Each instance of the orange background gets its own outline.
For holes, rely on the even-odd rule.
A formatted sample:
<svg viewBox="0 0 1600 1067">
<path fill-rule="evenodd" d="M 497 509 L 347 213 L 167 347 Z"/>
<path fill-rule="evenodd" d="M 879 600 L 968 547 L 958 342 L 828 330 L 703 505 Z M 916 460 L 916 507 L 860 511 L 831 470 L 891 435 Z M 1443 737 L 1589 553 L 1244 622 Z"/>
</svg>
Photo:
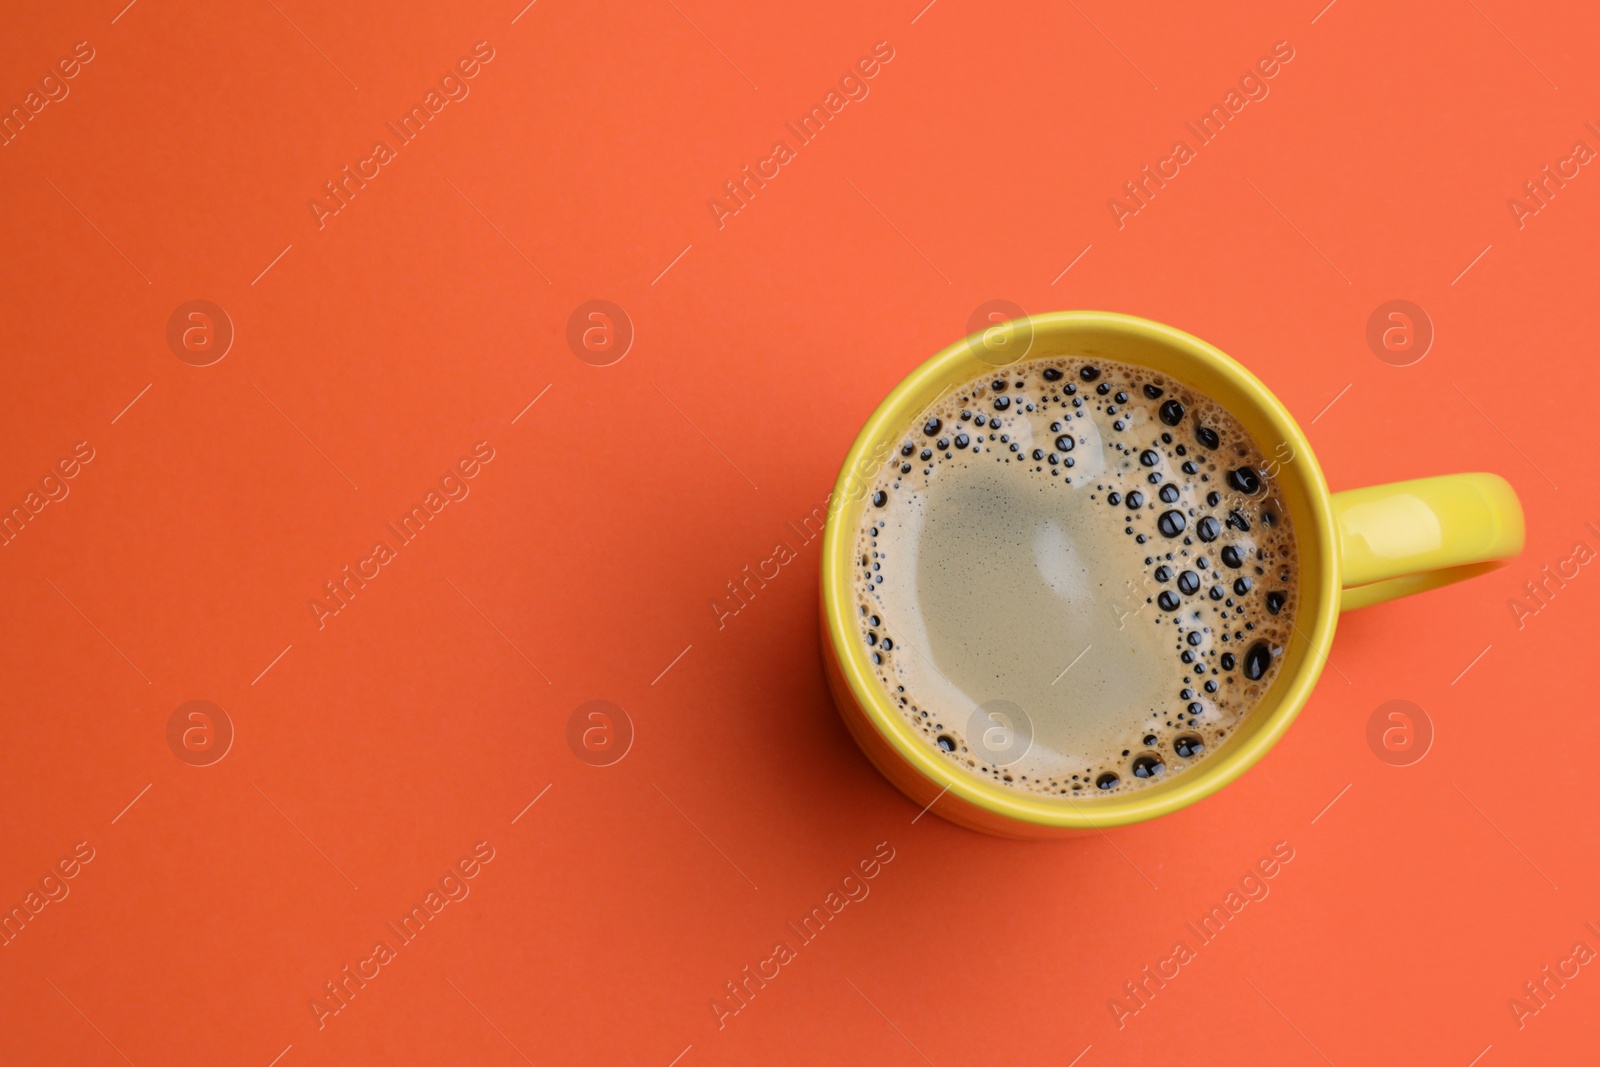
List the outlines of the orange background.
<svg viewBox="0 0 1600 1067">
<path fill-rule="evenodd" d="M 0 505 L 12 509 L 82 440 L 95 456 L 0 552 L 6 623 L 0 903 L 14 907 L 82 840 L 95 855 L 0 953 L 0 1060 L 16 1064 L 857 1063 L 1541 1063 L 1590 1055 L 1600 980 L 1585 966 L 1521 1026 L 1507 1002 L 1600 924 L 1592 660 L 1600 582 L 1586 565 L 1520 625 L 1507 600 L 1595 535 L 1593 289 L 1600 179 L 1582 171 L 1520 229 L 1506 202 L 1600 121 L 1593 11 L 1505 3 L 1181 5 L 794 4 L 781 11 L 703 0 L 613 4 L 110 3 L 11 7 L 0 35 L 0 104 L 11 109 L 81 40 L 95 55 L 0 153 L 0 313 L 5 324 Z M 1217 797 L 1159 822 L 1052 846 L 987 839 L 919 814 L 858 755 L 828 701 L 816 646 L 817 548 L 789 530 L 824 502 L 846 447 L 876 401 L 990 300 L 1135 312 L 1195 332 L 1251 367 L 1302 420 L 1334 489 L 1458 470 L 1496 470 L 1518 487 L 1529 517 L 1526 555 L 1489 577 L 1347 618 L 1312 704 L 1268 759 Z M 1295 58 L 1121 230 L 1106 203 L 1281 40 Z M 869 87 L 720 230 L 708 203 L 881 40 L 894 50 Z M 495 450 L 469 487 L 320 630 L 310 602 L 482 440 Z M 495 851 L 469 888 L 320 1028 L 310 1003 L 481 840 Z M 322 229 L 307 205 L 482 40 L 495 58 Z M 1295 859 L 1121 1028 L 1110 1004 L 1281 841 Z M 1392 367 L 1367 348 L 1366 318 L 1393 297 L 1425 308 L 1437 338 L 1420 363 Z M 567 317 L 591 298 L 624 307 L 637 337 L 621 362 L 593 367 L 568 350 Z M 225 308 L 237 337 L 220 363 L 192 367 L 167 346 L 168 316 L 194 298 Z M 573 709 L 600 698 L 625 708 L 636 736 L 621 762 L 591 767 L 566 742 Z M 167 744 L 173 709 L 197 698 L 223 707 L 237 734 L 221 762 L 192 767 Z M 1420 763 L 1391 767 L 1367 746 L 1368 717 L 1397 698 L 1421 706 L 1436 735 Z M 882 841 L 895 857 L 810 945 L 788 929 Z M 782 540 L 800 555 L 719 631 L 713 602 Z M 720 1028 L 710 1000 L 786 938 L 797 956 Z"/>
</svg>

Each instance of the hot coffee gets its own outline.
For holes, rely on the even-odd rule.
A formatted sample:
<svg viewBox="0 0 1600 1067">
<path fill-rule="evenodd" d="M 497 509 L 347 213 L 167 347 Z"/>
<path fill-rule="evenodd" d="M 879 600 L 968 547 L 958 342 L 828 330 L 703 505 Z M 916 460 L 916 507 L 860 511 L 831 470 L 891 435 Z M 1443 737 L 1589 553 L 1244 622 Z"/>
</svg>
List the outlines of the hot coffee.
<svg viewBox="0 0 1600 1067">
<path fill-rule="evenodd" d="M 1146 787 L 1189 769 L 1217 750 L 1262 701 L 1292 631 L 1298 584 L 1295 538 L 1264 452 L 1221 405 L 1164 375 L 1133 365 L 1064 356 L 1018 363 L 954 389 L 922 414 L 875 480 L 857 538 L 854 571 L 859 630 L 885 691 L 931 747 L 962 767 L 1020 791 L 1079 799 Z"/>
</svg>

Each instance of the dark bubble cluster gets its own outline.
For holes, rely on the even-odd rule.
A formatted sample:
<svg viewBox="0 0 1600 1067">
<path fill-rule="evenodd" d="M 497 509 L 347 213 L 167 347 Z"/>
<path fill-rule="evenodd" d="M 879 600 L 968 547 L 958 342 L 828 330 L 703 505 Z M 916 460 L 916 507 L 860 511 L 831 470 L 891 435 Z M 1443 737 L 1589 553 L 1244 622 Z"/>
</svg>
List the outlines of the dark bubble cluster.
<svg viewBox="0 0 1600 1067">
<path fill-rule="evenodd" d="M 1135 366 L 1084 357 L 1054 357 L 1013 365 L 1004 376 L 971 381 L 932 407 L 901 441 L 898 455 L 918 462 L 889 462 L 878 477 L 858 537 L 856 584 L 862 638 L 884 688 L 933 749 L 974 772 L 1023 791 L 1078 798 L 1110 795 L 1158 783 L 1186 770 L 1220 748 L 1266 694 L 1291 635 L 1297 599 L 1297 558 L 1292 526 L 1271 482 L 1264 453 L 1227 411 L 1211 399 L 1161 374 Z M 1134 543 L 1126 600 L 1127 624 L 1170 628 L 1174 690 L 1161 706 L 1127 710 L 1127 743 L 1075 773 L 1034 778 L 988 761 L 963 736 L 968 709 L 925 707 L 907 690 L 897 666 L 897 640 L 884 620 L 882 531 L 945 469 L 984 462 L 1021 465 L 1067 492 L 1085 494 L 1104 509 L 1105 520 Z M 1107 466 L 1088 477 L 1074 471 L 1086 445 L 1103 449 Z"/>
</svg>

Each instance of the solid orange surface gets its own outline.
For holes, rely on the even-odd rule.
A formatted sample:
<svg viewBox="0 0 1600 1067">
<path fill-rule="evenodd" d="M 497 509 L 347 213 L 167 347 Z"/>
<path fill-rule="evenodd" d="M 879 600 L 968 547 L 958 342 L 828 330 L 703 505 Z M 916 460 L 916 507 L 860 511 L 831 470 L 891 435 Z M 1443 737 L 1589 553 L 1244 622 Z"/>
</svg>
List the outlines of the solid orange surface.
<svg viewBox="0 0 1600 1067">
<path fill-rule="evenodd" d="M 97 3 L 10 9 L 0 36 L 0 261 L 4 742 L 0 747 L 0 1059 L 9 1064 L 750 1063 L 1544 1063 L 1588 1057 L 1600 994 L 1592 662 L 1600 515 L 1593 459 L 1593 283 L 1600 200 L 1596 15 L 1578 5 L 1455 4 L 1017 5 L 530 4 Z M 999 298 L 1031 311 L 1102 307 L 1166 321 L 1219 345 L 1273 388 L 1306 428 L 1333 489 L 1460 470 L 1493 470 L 1514 483 L 1529 516 L 1526 554 L 1491 576 L 1345 618 L 1318 692 L 1280 746 L 1220 795 L 1156 823 L 1050 846 L 985 838 L 916 811 L 856 751 L 827 698 L 818 654 L 816 521 L 856 428 L 891 386 Z M 1368 317 L 1396 298 L 1420 307 L 1435 335 L 1423 358 L 1368 345 Z M 633 339 L 617 362 L 621 317 L 568 319 L 593 299 L 621 308 Z M 1217 105 L 1227 123 L 1208 141 L 1189 129 Z M 808 141 L 794 131 L 815 106 L 827 120 Z"/>
</svg>

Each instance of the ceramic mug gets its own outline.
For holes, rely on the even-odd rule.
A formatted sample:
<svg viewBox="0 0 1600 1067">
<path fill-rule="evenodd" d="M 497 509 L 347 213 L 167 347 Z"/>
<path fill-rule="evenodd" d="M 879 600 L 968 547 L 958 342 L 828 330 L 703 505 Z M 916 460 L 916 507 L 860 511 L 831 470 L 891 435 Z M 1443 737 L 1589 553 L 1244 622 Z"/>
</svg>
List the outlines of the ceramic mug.
<svg viewBox="0 0 1600 1067">
<path fill-rule="evenodd" d="M 968 828 L 1008 837 L 1055 837 L 1132 823 L 1171 813 L 1211 794 L 1244 773 L 1283 735 L 1308 698 L 1325 664 L 1340 612 L 1431 589 L 1492 569 L 1521 551 L 1525 539 L 1522 509 L 1512 488 L 1496 474 L 1464 473 L 1331 493 L 1303 433 L 1281 403 L 1244 367 L 1208 343 L 1169 326 L 1122 314 L 1073 310 L 1018 319 L 949 346 L 907 376 L 876 409 L 851 447 L 829 502 L 821 565 L 823 647 L 827 676 L 836 705 L 856 742 L 885 776 L 918 805 Z M 855 540 L 875 477 L 926 409 L 948 391 L 1018 359 L 1087 356 L 1147 367 L 1216 401 L 1232 413 L 1268 456 L 1279 497 L 1296 531 L 1300 561 L 1297 621 L 1275 678 L 1259 704 L 1215 753 L 1179 776 L 1120 795 L 1084 800 L 1021 793 L 970 772 L 933 750 L 896 709 L 877 677 L 856 627 L 852 564 Z"/>
</svg>

